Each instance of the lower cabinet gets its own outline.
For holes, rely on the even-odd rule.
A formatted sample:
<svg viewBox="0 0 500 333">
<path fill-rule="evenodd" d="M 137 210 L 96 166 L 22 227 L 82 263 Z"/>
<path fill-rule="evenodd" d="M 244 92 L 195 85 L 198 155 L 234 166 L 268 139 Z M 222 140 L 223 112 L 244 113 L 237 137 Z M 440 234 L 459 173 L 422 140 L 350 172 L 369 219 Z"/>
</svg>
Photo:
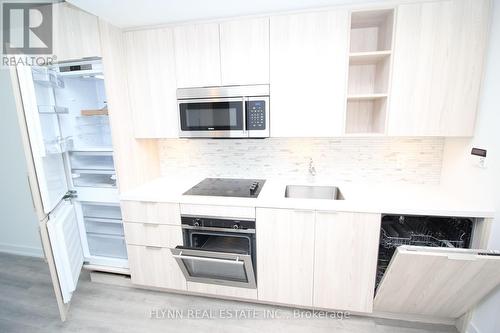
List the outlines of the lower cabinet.
<svg viewBox="0 0 500 333">
<path fill-rule="evenodd" d="M 129 263 L 131 274 L 131 279 L 132 283 L 140 285 L 181 290 L 187 290 L 186 281 L 175 259 L 173 258 L 169 248 L 154 247 L 148 246 L 127 245 L 127 249 L 129 257 Z"/>
<path fill-rule="evenodd" d="M 321 212 L 316 212 L 315 236 L 314 271 L 314 284 L 313 307 L 360 312 L 372 312 L 375 284 L 381 218 L 381 214 Z"/>
<path fill-rule="evenodd" d="M 337 310 L 361 312 L 372 312 L 374 293 L 381 215 L 376 214 L 312 211 L 285 209 L 256 209 L 258 299 L 264 301 Z"/>
<path fill-rule="evenodd" d="M 257 266 L 258 299 L 264 301 L 303 306 L 312 306 L 313 294 L 314 232 L 315 212 L 284 209 L 275 209 L 257 208 L 256 213 Z"/>
</svg>

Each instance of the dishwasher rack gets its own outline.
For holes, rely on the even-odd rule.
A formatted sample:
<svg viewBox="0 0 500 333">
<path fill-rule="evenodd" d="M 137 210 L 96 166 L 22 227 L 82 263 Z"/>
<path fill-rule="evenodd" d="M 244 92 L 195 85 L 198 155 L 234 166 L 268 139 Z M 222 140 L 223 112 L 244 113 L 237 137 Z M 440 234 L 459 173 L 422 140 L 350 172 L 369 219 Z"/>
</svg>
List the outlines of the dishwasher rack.
<svg viewBox="0 0 500 333">
<path fill-rule="evenodd" d="M 376 279 L 376 286 L 377 288 L 386 270 L 397 247 L 403 245 L 408 245 L 434 247 L 463 248 L 469 248 L 472 235 L 473 221 L 467 218 L 453 217 L 420 216 L 390 215 L 383 215 L 382 220 L 380 234 L 379 249 Z"/>
</svg>

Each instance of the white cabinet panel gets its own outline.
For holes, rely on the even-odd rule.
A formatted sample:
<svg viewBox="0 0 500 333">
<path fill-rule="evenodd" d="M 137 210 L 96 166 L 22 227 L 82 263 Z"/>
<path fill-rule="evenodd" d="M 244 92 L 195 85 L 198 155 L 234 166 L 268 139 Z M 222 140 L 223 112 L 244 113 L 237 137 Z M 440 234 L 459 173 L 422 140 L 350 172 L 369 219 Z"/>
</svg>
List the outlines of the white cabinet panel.
<svg viewBox="0 0 500 333">
<path fill-rule="evenodd" d="M 210 23 L 208 24 L 197 24 L 174 27 L 175 52 L 177 87 L 193 87 L 216 86 L 221 84 L 220 59 L 219 30 L 219 23 Z"/>
<path fill-rule="evenodd" d="M 173 29 L 165 28 L 129 32 L 125 33 L 125 42 L 127 66 L 126 68 L 128 80 L 130 100 L 133 117 L 134 133 L 136 138 L 178 138 L 178 124 L 176 92 L 175 61 L 173 35 Z"/>
<path fill-rule="evenodd" d="M 66 3 L 53 4 L 53 26 L 54 32 L 53 51 L 56 56 L 58 62 L 78 59 L 89 57 L 100 57 L 101 53 L 98 18 Z"/>
<path fill-rule="evenodd" d="M 160 224 L 177 225 L 181 225 L 179 204 L 173 203 L 146 202 L 136 201 L 122 201 L 121 204 L 123 220 L 127 222 L 155 223 Z"/>
<path fill-rule="evenodd" d="M 256 19 L 245 19 L 220 23 L 220 30 L 221 66 L 222 85 L 266 84 L 269 83 L 269 18 L 258 18 Z"/>
<path fill-rule="evenodd" d="M 125 233 L 126 242 L 127 244 L 136 245 L 150 246 L 174 248 L 179 245 L 183 245 L 182 230 L 180 226 L 165 225 L 148 223 L 131 223 L 125 222 L 123 225 Z"/>
<path fill-rule="evenodd" d="M 347 10 L 338 10 L 313 13 L 277 16 L 270 17 L 270 68 L 271 100 L 271 137 L 318 137 L 339 136 L 343 131 L 343 121 L 346 104 L 346 86 L 348 67 L 348 51 L 349 19 Z"/>
<path fill-rule="evenodd" d="M 131 274 L 131 279 L 132 283 L 145 286 L 182 290 L 186 290 L 186 280 L 175 259 L 173 258 L 169 248 L 130 245 L 126 245 L 129 258 L 129 263 Z"/>
<path fill-rule="evenodd" d="M 389 135 L 470 136 L 473 132 L 482 72 L 484 52 L 488 33 L 490 0 L 454 0 L 427 3 L 407 4 L 399 6 L 397 12 L 393 74 L 389 114 Z"/>
<path fill-rule="evenodd" d="M 381 218 L 380 214 L 316 212 L 314 268 L 314 294 L 313 305 L 316 307 L 359 312 L 372 312 L 376 271 Z"/>
<path fill-rule="evenodd" d="M 256 218 L 257 260 L 258 296 L 259 300 L 293 305 L 312 306 L 313 287 L 314 233 L 315 211 L 300 211 L 285 209 L 264 209 L 258 208 Z"/>
</svg>

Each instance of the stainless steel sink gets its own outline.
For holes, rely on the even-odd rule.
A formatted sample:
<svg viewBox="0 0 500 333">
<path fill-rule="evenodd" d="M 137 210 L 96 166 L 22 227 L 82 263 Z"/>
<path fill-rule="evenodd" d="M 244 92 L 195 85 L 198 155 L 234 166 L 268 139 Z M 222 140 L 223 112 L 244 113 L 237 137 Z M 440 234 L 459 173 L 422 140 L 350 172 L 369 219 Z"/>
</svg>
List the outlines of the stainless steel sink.
<svg viewBox="0 0 500 333">
<path fill-rule="evenodd" d="M 319 199 L 340 200 L 344 199 L 338 187 L 332 186 L 319 186 L 297 185 L 286 185 L 285 196 L 287 198 L 296 198 L 315 199 Z"/>
</svg>

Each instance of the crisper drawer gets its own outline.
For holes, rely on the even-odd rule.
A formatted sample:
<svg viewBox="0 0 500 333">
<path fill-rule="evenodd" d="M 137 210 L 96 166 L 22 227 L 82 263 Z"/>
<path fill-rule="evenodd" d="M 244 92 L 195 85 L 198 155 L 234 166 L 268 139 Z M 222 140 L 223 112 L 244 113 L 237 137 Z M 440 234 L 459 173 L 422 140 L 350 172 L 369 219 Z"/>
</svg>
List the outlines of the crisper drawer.
<svg viewBox="0 0 500 333">
<path fill-rule="evenodd" d="M 165 225 L 144 223 L 131 223 L 125 222 L 124 226 L 127 244 L 148 246 L 152 246 L 170 248 L 174 248 L 178 245 L 182 245 L 183 242 L 182 237 L 182 230 L 180 226 Z"/>
<path fill-rule="evenodd" d="M 185 277 L 184 276 L 168 248 L 141 246 L 131 245 L 127 245 L 129 260 L 129 265 L 131 273 L 131 279 L 132 283 L 140 285 L 180 290 L 187 290 Z"/>
<path fill-rule="evenodd" d="M 89 253 L 93 256 L 97 256 L 113 258 L 126 259 L 127 257 L 127 253 L 124 236 L 109 235 L 101 234 L 96 234 L 87 232 L 87 238 L 89 249 Z"/>
<path fill-rule="evenodd" d="M 124 237 L 124 233 L 123 226 L 120 220 L 103 219 L 95 218 L 84 218 L 85 226 L 87 233 L 95 234 L 99 234 L 120 236 Z"/>
<path fill-rule="evenodd" d="M 156 223 L 160 224 L 177 225 L 181 225 L 179 204 L 175 203 L 144 202 L 142 201 L 122 201 L 121 203 L 124 221 L 132 222 Z"/>
<path fill-rule="evenodd" d="M 72 169 L 72 175 L 73 183 L 75 187 L 92 187 L 115 188 L 116 186 L 116 178 L 115 171 L 105 170 L 96 170 L 76 169 Z"/>
</svg>

